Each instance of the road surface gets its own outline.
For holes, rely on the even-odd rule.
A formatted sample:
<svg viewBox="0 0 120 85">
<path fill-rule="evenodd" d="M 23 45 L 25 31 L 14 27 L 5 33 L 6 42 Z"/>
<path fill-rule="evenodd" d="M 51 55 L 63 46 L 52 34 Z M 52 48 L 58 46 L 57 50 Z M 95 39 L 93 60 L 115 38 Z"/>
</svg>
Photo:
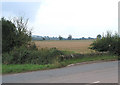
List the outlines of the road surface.
<svg viewBox="0 0 120 85">
<path fill-rule="evenodd" d="M 109 62 L 104 62 L 98 63 L 86 64 L 73 66 L 67 67 L 56 69 L 40 71 L 37 71 L 22 73 L 15 74 L 3 75 L 2 79 L 3 78 L 2 82 L 5 83 L 118 83 L 118 62 L 116 61 L 113 61 Z"/>
</svg>

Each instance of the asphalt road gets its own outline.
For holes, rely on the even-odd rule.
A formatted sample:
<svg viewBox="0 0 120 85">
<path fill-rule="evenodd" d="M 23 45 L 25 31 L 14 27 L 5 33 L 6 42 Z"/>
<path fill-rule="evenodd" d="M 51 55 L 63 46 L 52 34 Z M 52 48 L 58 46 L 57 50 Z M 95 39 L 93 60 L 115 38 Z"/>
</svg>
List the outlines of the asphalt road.
<svg viewBox="0 0 120 85">
<path fill-rule="evenodd" d="M 96 63 L 80 65 L 73 66 L 61 68 L 59 69 L 46 70 L 42 71 L 38 71 L 23 73 L 14 74 L 4 75 L 2 77 L 3 80 L 1 81 L 4 83 L 118 83 L 118 63 L 117 61 L 114 61 L 110 62 L 106 62 Z"/>
</svg>

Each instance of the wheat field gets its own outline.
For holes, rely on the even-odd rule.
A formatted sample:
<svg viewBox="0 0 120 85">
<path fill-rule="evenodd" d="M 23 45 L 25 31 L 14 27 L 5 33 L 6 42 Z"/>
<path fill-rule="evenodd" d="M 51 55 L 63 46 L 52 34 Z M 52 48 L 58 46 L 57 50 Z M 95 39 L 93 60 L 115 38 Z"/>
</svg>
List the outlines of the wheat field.
<svg viewBox="0 0 120 85">
<path fill-rule="evenodd" d="M 69 51 L 73 51 L 77 53 L 88 53 L 92 51 L 89 49 L 88 48 L 93 41 L 94 40 L 49 40 L 47 41 L 34 41 L 36 45 L 38 48 L 38 49 L 43 48 L 51 48 L 55 47 L 60 50 Z"/>
</svg>

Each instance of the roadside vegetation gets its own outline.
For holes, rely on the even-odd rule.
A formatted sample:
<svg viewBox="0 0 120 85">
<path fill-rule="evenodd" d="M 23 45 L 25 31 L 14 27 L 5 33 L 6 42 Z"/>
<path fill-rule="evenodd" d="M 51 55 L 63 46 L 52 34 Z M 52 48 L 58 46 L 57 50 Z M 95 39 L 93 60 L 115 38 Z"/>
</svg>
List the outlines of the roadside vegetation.
<svg viewBox="0 0 120 85">
<path fill-rule="evenodd" d="M 61 50 L 55 47 L 45 48 L 37 48 L 39 47 L 35 44 L 37 43 L 32 42 L 31 35 L 31 31 L 29 31 L 27 27 L 28 19 L 25 20 L 25 19 L 21 17 L 19 18 L 15 18 L 12 20 L 8 20 L 4 18 L 1 18 L 0 22 L 2 22 L 2 29 L 3 27 L 2 34 L 2 57 L 2 61 L 3 65 L 2 66 L 2 70 L 3 74 L 12 73 L 16 73 L 30 71 L 41 70 L 57 68 L 64 67 L 70 64 L 78 63 L 82 62 L 93 61 L 98 61 L 102 60 L 103 61 L 114 60 L 118 60 L 119 52 L 120 54 L 120 49 L 118 48 L 120 44 L 120 38 L 117 34 L 113 35 L 109 32 L 107 32 L 107 34 L 103 36 L 97 36 L 97 39 L 93 41 L 89 47 L 89 49 L 95 50 L 93 51 L 95 52 L 83 53 L 77 52 L 77 53 L 73 50 Z M 72 42 L 72 38 L 70 35 L 69 39 L 70 41 L 68 42 Z M 73 46 L 75 44 L 74 42 Z M 88 50 L 88 45 L 87 48 Z"/>
<path fill-rule="evenodd" d="M 113 61 L 118 59 L 118 56 L 116 55 L 105 54 L 103 55 L 104 54 L 100 55 L 99 54 L 97 55 L 91 56 L 93 55 L 89 56 L 91 55 L 87 55 L 81 56 L 83 55 L 77 55 L 81 57 L 72 58 L 68 58 L 68 57 L 63 60 L 59 62 L 55 62 L 52 64 L 43 64 L 45 65 L 41 64 L 7 64 L 9 65 L 3 64 L 3 69 L 2 67 L 3 71 L 3 74 L 14 73 L 27 72 L 41 70 L 45 70 L 57 68 L 66 67 L 67 65 L 79 63 L 85 62 L 98 61 Z"/>
<path fill-rule="evenodd" d="M 109 52 L 115 54 L 120 55 L 120 37 L 117 33 L 113 34 L 111 33 L 113 32 L 108 31 L 106 35 L 104 35 L 101 37 L 97 37 L 97 38 L 91 45 L 90 49 L 95 50 L 99 52 Z"/>
</svg>

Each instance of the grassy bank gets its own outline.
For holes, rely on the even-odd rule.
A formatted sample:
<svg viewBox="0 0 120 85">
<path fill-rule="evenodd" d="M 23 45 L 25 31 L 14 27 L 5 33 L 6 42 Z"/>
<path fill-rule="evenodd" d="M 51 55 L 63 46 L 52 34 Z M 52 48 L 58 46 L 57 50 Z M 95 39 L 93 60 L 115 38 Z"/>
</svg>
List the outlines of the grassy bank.
<svg viewBox="0 0 120 85">
<path fill-rule="evenodd" d="M 63 65 L 64 66 L 71 64 L 79 63 L 93 61 L 102 61 L 100 60 L 105 61 L 118 60 L 118 56 L 108 55 L 104 55 L 106 56 L 100 56 L 88 57 L 90 56 L 87 57 L 74 59 L 66 60 L 60 63 Z"/>
<path fill-rule="evenodd" d="M 58 63 L 57 61 L 55 64 L 40 65 L 36 64 L 18 64 L 14 65 L 16 64 L 12 65 L 4 65 L 3 63 L 2 67 L 2 70 L 3 74 L 13 73 L 17 73 L 30 71 L 43 70 L 51 69 L 56 68 L 64 67 L 70 64 L 80 63 L 80 62 L 95 61 L 99 61 L 103 60 L 107 61 L 112 60 L 117 60 L 118 58 L 118 56 L 112 55 L 104 55 L 100 56 L 92 56 L 94 57 L 90 56 L 79 58 L 72 59 L 66 60 L 63 61 Z"/>
</svg>

